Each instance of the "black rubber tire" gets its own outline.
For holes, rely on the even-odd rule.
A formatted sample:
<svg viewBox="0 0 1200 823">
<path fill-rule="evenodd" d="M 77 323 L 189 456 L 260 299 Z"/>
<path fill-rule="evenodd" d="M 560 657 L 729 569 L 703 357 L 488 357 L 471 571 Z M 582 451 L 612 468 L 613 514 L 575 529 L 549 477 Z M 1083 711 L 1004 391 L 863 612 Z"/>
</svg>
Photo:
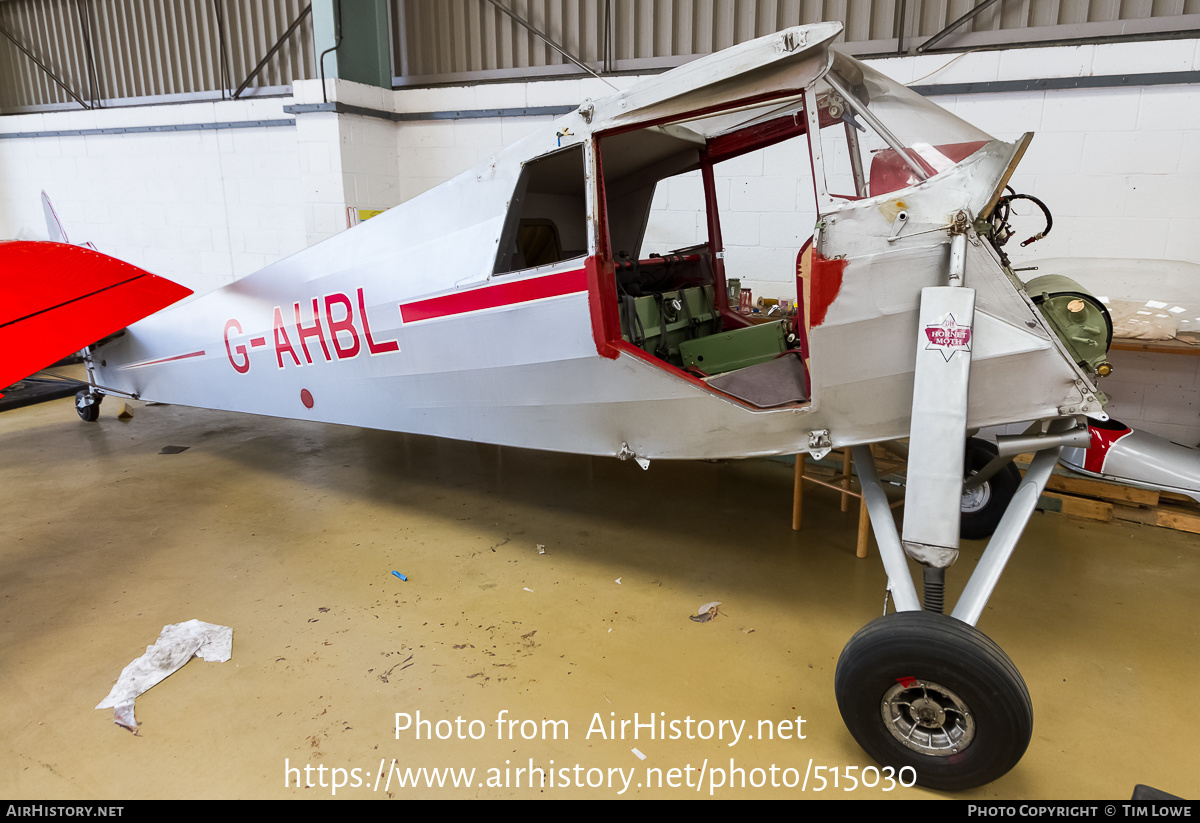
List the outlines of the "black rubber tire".
<svg viewBox="0 0 1200 823">
<path fill-rule="evenodd" d="M 87 390 L 80 390 L 75 397 L 75 406 L 77 413 L 82 421 L 87 422 L 96 422 L 100 414 L 101 395 L 94 395 L 92 403 L 84 403 L 83 401 L 89 393 Z"/>
<path fill-rule="evenodd" d="M 1021 474 L 1013 463 L 1009 462 L 986 482 L 970 499 L 964 494 L 960 516 L 960 537 L 964 539 L 985 539 L 993 534 L 1021 481 Z M 969 438 L 966 445 L 964 468 L 964 477 L 968 477 L 984 468 L 998 453 L 996 446 L 990 442 L 975 438 Z M 978 506 L 969 508 L 971 500 Z"/>
<path fill-rule="evenodd" d="M 932 789 L 955 791 L 981 786 L 1006 774 L 1019 762 L 1030 742 L 1033 725 L 1032 704 L 1024 682 L 1014 664 L 995 643 L 972 626 L 945 615 L 917 610 L 886 615 L 869 623 L 850 640 L 840 656 L 835 675 L 835 693 L 844 722 L 854 739 L 878 764 L 896 769 L 895 780 L 910 786 L 912 781 Z M 945 711 L 944 725 L 964 734 L 958 740 L 967 739 L 956 751 L 946 747 L 941 754 L 928 753 L 933 739 L 919 740 L 926 727 L 914 722 L 916 706 L 903 701 L 936 695 Z M 918 747 L 907 746 L 897 734 L 909 728 Z M 895 732 L 883 719 L 890 709 L 899 731 Z M 944 694 L 950 691 L 967 711 L 959 711 Z M 926 751 L 917 750 L 924 741 Z M 885 706 L 891 692 L 892 704 Z"/>
</svg>

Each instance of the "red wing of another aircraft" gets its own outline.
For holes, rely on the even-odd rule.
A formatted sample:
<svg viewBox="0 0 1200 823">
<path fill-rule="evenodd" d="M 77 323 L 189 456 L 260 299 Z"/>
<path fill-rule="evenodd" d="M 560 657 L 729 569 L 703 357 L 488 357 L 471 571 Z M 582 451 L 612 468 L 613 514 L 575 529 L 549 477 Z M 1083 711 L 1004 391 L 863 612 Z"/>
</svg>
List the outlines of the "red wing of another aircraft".
<svg viewBox="0 0 1200 823">
<path fill-rule="evenodd" d="M 57 243 L 13 241 L 0 243 L 0 387 L 7 386 L 86 346 L 193 293 L 190 289 L 88 248 Z"/>
</svg>

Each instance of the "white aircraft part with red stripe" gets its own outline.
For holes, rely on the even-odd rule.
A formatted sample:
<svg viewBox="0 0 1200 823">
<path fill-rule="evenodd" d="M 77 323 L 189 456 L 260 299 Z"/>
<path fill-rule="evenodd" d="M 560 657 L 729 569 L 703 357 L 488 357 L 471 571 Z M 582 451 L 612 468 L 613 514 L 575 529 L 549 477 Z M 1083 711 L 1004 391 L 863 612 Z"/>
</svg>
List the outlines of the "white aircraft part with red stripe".
<svg viewBox="0 0 1200 823">
<path fill-rule="evenodd" d="M 1063 450 L 1062 463 L 1076 472 L 1135 487 L 1167 491 L 1187 495 L 1200 502 L 1200 450 L 1146 432 L 1136 431 L 1115 420 L 1092 422 L 1089 426 L 1092 436 L 1088 449 L 1068 448 Z"/>
<path fill-rule="evenodd" d="M 709 112 L 718 103 L 740 112 L 739 92 L 755 99 L 765 94 L 756 80 L 743 92 L 721 88 L 691 102 L 702 114 L 689 114 L 679 97 L 684 87 L 673 71 L 640 87 L 585 107 L 495 155 L 481 166 L 336 236 L 203 297 L 147 319 L 94 353 L 96 384 L 158 401 L 578 453 L 665 458 L 743 457 L 808 451 L 815 432 L 828 431 L 832 447 L 908 436 L 914 356 L 911 340 L 922 288 L 943 283 L 948 239 L 929 234 L 958 209 L 980 211 L 1018 147 L 993 140 L 963 162 L 908 190 L 870 199 L 904 203 L 913 216 L 898 239 L 878 209 L 852 201 L 831 202 L 815 244 L 820 258 L 812 280 L 833 282 L 833 295 L 808 329 L 810 400 L 767 409 L 723 392 L 701 376 L 676 367 L 634 346 L 606 316 L 615 306 L 613 255 L 605 233 L 618 219 L 596 183 L 619 141 L 644 133 L 663 141 L 663 126 L 634 130 L 638 115 L 624 103 L 645 99 L 647 125 L 672 117 L 690 124 L 732 117 Z M 976 428 L 1057 414 L 1057 408 L 1081 404 L 1077 371 L 1062 358 L 1032 305 L 1004 275 L 992 249 L 978 243 L 967 248 L 972 284 L 979 294 L 969 425 Z M 579 257 L 515 272 L 495 273 L 496 256 L 524 162 L 579 148 L 586 170 L 587 248 Z M 837 26 L 813 26 L 790 72 L 783 73 L 782 107 L 802 111 L 800 96 L 829 65 L 828 43 Z M 700 253 L 716 271 L 716 293 L 724 295 L 723 256 L 715 236 Z M 776 57 L 773 45 L 755 41 L 742 46 Z M 697 127 L 676 140 L 686 149 L 700 139 Z M 652 146 L 644 151 L 649 172 L 659 157 Z M 722 306 L 727 324 L 746 323 Z M 740 115 L 754 125 L 757 109 Z M 804 141 L 802 114 L 795 132 Z"/>
<path fill-rule="evenodd" d="M 748 448 L 763 455 L 801 449 L 794 411 L 768 413 L 774 425 L 750 427 L 747 407 L 626 353 L 615 359 L 600 356 L 593 337 L 586 269 L 575 267 L 418 299 L 397 298 L 392 284 L 310 281 L 310 291 L 284 300 L 276 290 L 254 295 L 262 272 L 175 310 L 150 318 L 98 353 L 97 383 L 166 402 L 554 450 L 615 455 L 626 442 L 636 453 L 650 456 L 745 455 Z M 702 428 L 745 429 L 745 436 L 713 441 Z"/>
</svg>

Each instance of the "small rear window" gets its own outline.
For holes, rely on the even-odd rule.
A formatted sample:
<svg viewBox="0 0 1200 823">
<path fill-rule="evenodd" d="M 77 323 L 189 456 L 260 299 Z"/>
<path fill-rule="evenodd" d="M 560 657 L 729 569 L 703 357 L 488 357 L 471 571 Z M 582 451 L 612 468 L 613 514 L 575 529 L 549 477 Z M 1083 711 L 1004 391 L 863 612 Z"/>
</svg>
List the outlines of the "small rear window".
<svg viewBox="0 0 1200 823">
<path fill-rule="evenodd" d="M 493 272 L 499 274 L 548 265 L 586 255 L 587 251 L 586 180 L 582 145 L 577 145 L 533 160 L 525 164 L 509 207 Z"/>
</svg>

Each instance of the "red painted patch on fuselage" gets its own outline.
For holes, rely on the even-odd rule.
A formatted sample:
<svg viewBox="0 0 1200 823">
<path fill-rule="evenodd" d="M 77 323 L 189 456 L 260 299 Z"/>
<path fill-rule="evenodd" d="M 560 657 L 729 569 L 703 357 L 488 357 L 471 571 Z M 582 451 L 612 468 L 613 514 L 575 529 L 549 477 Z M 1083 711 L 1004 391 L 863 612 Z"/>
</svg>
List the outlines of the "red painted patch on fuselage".
<svg viewBox="0 0 1200 823">
<path fill-rule="evenodd" d="M 1091 444 L 1085 453 L 1084 470 L 1098 474 L 1102 474 L 1106 462 L 1107 454 L 1111 447 L 1128 435 L 1132 434 L 1132 429 L 1114 421 L 1110 421 L 1110 425 L 1117 425 L 1121 428 L 1102 428 L 1093 424 L 1088 426 L 1092 437 Z"/>
<path fill-rule="evenodd" d="M 597 257 L 592 257 L 587 260 L 585 268 L 589 302 L 589 308 L 593 337 L 599 356 L 609 359 L 617 359 L 618 351 L 615 344 L 622 342 L 619 314 L 617 308 L 617 301 L 614 270 L 611 262 L 603 267 Z"/>
<path fill-rule="evenodd" d="M 828 309 L 837 297 L 840 291 L 847 262 L 845 259 L 826 259 L 814 253 L 813 257 L 811 282 L 809 290 L 810 306 L 810 326 L 814 328 L 819 326 L 824 322 Z"/>
</svg>

